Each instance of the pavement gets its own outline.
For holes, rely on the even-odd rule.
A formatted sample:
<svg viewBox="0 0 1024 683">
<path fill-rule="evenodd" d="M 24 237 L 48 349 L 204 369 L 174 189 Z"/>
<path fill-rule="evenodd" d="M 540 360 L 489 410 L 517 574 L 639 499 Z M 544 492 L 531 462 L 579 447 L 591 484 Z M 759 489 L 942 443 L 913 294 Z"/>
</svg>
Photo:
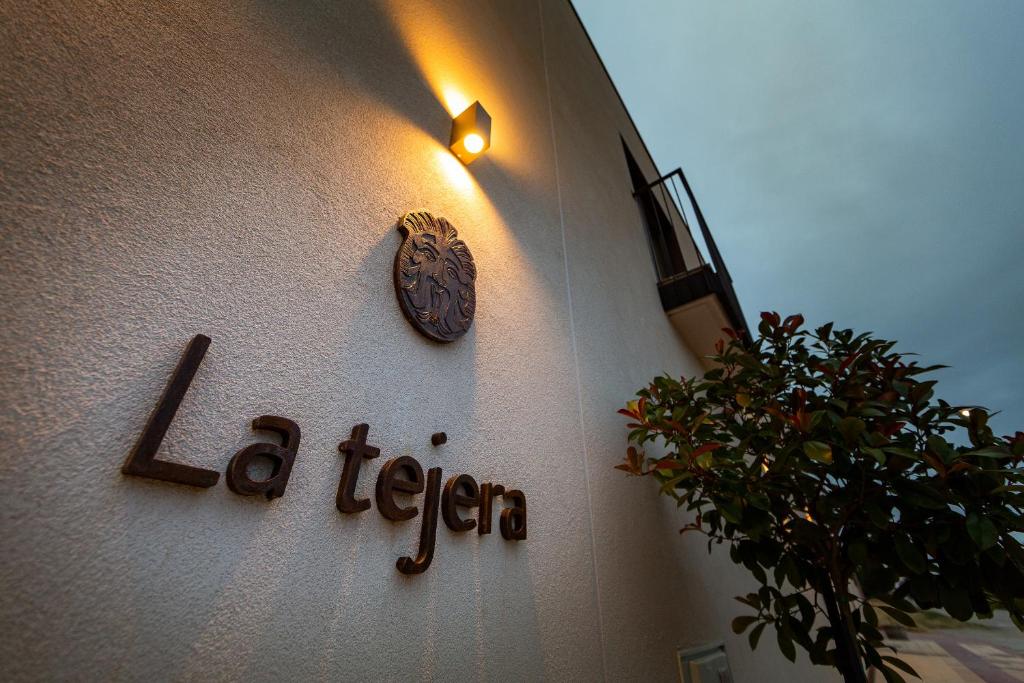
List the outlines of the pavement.
<svg viewBox="0 0 1024 683">
<path fill-rule="evenodd" d="M 1004 613 L 976 625 L 955 628 L 908 632 L 908 640 L 890 640 L 886 642 L 899 652 L 898 656 L 916 670 L 924 683 L 1024 683 L 1024 635 L 1016 629 Z M 905 676 L 908 683 L 916 680 L 909 676 Z"/>
</svg>

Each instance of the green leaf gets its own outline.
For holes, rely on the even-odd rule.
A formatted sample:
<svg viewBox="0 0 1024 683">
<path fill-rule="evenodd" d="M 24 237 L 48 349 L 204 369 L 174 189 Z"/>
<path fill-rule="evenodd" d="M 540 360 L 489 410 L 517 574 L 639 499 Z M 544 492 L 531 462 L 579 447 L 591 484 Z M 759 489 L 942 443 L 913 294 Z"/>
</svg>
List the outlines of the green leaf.
<svg viewBox="0 0 1024 683">
<path fill-rule="evenodd" d="M 861 607 L 861 612 L 866 623 L 873 627 L 877 628 L 878 624 L 878 620 L 877 613 L 869 603 L 864 602 Z"/>
<path fill-rule="evenodd" d="M 787 555 L 781 565 L 785 570 L 787 579 L 794 588 L 799 589 L 803 587 L 804 581 L 804 577 L 798 565 L 792 556 Z"/>
<path fill-rule="evenodd" d="M 913 618 L 905 612 L 896 608 L 884 605 L 879 605 L 879 608 L 902 625 L 913 628 L 916 624 Z"/>
<path fill-rule="evenodd" d="M 878 596 L 878 600 L 883 602 L 896 609 L 906 612 L 910 612 L 914 610 L 913 604 L 903 597 L 898 597 L 892 594 Z"/>
<path fill-rule="evenodd" d="M 1012 454 L 1007 450 L 1002 450 L 992 447 L 988 447 L 968 452 L 965 454 L 980 457 L 1000 459 L 1011 458 Z"/>
<path fill-rule="evenodd" d="M 903 535 L 895 536 L 895 546 L 897 554 L 905 565 L 914 573 L 920 574 L 926 571 L 927 567 L 927 561 L 925 557 L 909 538 Z"/>
<path fill-rule="evenodd" d="M 868 642 L 862 640 L 861 643 L 864 653 L 864 657 L 867 663 L 878 668 L 883 668 L 884 664 L 877 650 Z"/>
<path fill-rule="evenodd" d="M 892 517 L 891 509 L 888 505 L 884 508 L 876 502 L 870 500 L 865 503 L 864 508 L 867 513 L 869 518 L 874 525 L 880 529 L 887 529 Z"/>
<path fill-rule="evenodd" d="M 846 417 L 839 421 L 838 429 L 843 436 L 847 443 L 853 444 L 860 435 L 866 430 L 866 425 L 863 420 L 855 417 Z"/>
<path fill-rule="evenodd" d="M 731 626 L 733 633 L 738 635 L 743 633 L 750 625 L 758 621 L 758 616 L 743 615 L 745 616 L 739 616 L 733 619 Z"/>
<path fill-rule="evenodd" d="M 767 495 L 760 493 L 751 493 L 747 498 L 747 502 L 751 505 L 759 509 L 769 512 L 771 511 L 771 502 Z"/>
<path fill-rule="evenodd" d="M 866 543 L 861 540 L 857 540 L 850 543 L 847 550 L 847 553 L 850 559 L 856 564 L 862 564 L 868 559 L 868 551 Z"/>
<path fill-rule="evenodd" d="M 927 438 L 927 444 L 929 449 L 940 457 L 945 464 L 951 463 L 956 457 L 956 453 L 946 440 L 941 437 L 936 435 L 932 435 Z"/>
<path fill-rule="evenodd" d="M 905 679 L 897 672 L 891 668 L 883 666 L 878 668 L 881 671 L 886 683 L 906 683 Z"/>
<path fill-rule="evenodd" d="M 883 655 L 882 659 L 894 666 L 911 675 L 920 678 L 920 676 L 910 665 L 894 656 Z"/>
<path fill-rule="evenodd" d="M 931 482 L 902 479 L 895 482 L 897 491 L 899 495 L 899 504 L 902 509 L 907 503 L 928 509 L 939 510 L 948 510 L 948 503 L 943 492 L 948 496 L 949 488 L 938 489 L 939 484 L 934 486 Z"/>
<path fill-rule="evenodd" d="M 751 631 L 748 636 L 748 641 L 752 650 L 756 649 L 758 643 L 762 633 L 768 622 L 760 622 Z"/>
<path fill-rule="evenodd" d="M 738 525 L 742 523 L 742 509 L 738 500 L 731 502 L 725 502 L 721 503 L 717 506 L 723 516 L 728 521 Z"/>
<path fill-rule="evenodd" d="M 848 403 L 840 399 L 831 399 L 827 402 L 833 406 L 844 412 L 848 411 Z"/>
<path fill-rule="evenodd" d="M 880 465 L 884 466 L 886 463 L 886 458 L 885 453 L 881 449 L 870 447 L 863 447 L 861 450 L 875 459 Z"/>
<path fill-rule="evenodd" d="M 809 635 L 810 629 L 814 625 L 815 615 L 814 607 L 804 594 L 800 593 L 795 593 L 789 597 L 795 600 L 800 614 L 800 619 L 795 621 L 800 631 L 805 635 Z"/>
<path fill-rule="evenodd" d="M 989 518 L 980 515 L 975 512 L 970 512 L 966 519 L 966 527 L 969 534 L 974 541 L 982 551 L 989 549 L 997 543 L 999 537 L 998 530 Z"/>
<path fill-rule="evenodd" d="M 803 451 L 807 457 L 815 461 L 830 464 L 832 463 L 832 451 L 830 446 L 826 443 L 819 441 L 807 441 L 802 444 Z"/>
<path fill-rule="evenodd" d="M 791 662 L 795 662 L 796 652 L 791 636 L 787 629 L 777 627 L 776 628 L 777 639 L 779 648 L 783 655 Z"/>
<path fill-rule="evenodd" d="M 685 479 L 691 477 L 690 473 L 684 473 L 684 474 L 668 479 L 662 484 L 660 492 L 664 495 L 669 494 L 676 485 Z"/>
<path fill-rule="evenodd" d="M 744 604 L 746 604 L 760 611 L 761 600 L 757 593 L 750 593 L 745 596 L 736 596 L 734 599 Z"/>
<path fill-rule="evenodd" d="M 921 460 L 920 456 L 914 451 L 909 449 L 897 447 L 883 447 L 884 452 L 914 460 Z"/>
<path fill-rule="evenodd" d="M 940 600 L 944 609 L 952 616 L 961 621 L 967 621 L 973 616 L 973 610 L 968 592 L 964 589 L 947 586 L 945 582 L 941 582 L 939 589 Z"/>
<path fill-rule="evenodd" d="M 784 564 L 780 563 L 775 567 L 774 574 L 775 584 L 781 588 L 783 584 L 785 577 L 785 569 Z"/>
</svg>

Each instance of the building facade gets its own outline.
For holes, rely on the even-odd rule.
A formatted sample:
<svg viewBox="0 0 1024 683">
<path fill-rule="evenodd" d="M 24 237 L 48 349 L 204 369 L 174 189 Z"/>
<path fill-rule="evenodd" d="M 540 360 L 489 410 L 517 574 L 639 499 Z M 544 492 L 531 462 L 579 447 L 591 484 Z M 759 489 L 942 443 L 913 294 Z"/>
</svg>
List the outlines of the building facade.
<svg viewBox="0 0 1024 683">
<path fill-rule="evenodd" d="M 8 680 L 675 680 L 677 648 L 724 640 L 736 681 L 822 680 L 822 672 L 786 663 L 767 642 L 755 653 L 728 629 L 745 586 L 743 572 L 692 534 L 681 538 L 682 514 L 650 484 L 612 469 L 623 457 L 626 430 L 616 410 L 656 373 L 695 374 L 731 303 L 711 286 L 668 308 L 656 234 L 633 192 L 660 176 L 570 4 L 563 2 L 254 2 L 242 3 L 4 3 L 0 45 L 3 324 L 0 420 L 3 544 L 0 646 Z M 392 279 L 401 215 L 421 210 L 449 220 L 475 262 L 475 315 L 467 333 L 448 343 L 429 340 L 403 315 Z M 400 501 L 419 507 L 416 518 L 394 522 L 381 514 L 375 488 L 386 461 L 403 455 L 429 469 L 523 492 L 528 519 L 509 522 L 527 538 L 506 540 L 500 527 L 509 502 L 494 494 L 492 533 L 454 532 L 439 518 L 430 566 L 417 575 L 398 571 L 397 558 L 418 556 L 432 489 Z M 205 488 L 121 473 L 194 336 L 211 340 L 155 454 L 161 460 L 220 473 L 216 484 Z M 251 422 L 264 414 L 285 418 L 302 430 L 284 496 L 238 495 L 225 473 L 234 455 L 251 444 L 282 441 Z M 491 147 L 467 167 L 448 150 L 452 118 L 475 100 L 492 116 Z M 370 509 L 342 513 L 337 498 L 353 428 L 361 423 L 379 458 L 365 458 L 351 494 Z M 684 229 L 674 249 L 695 259 L 699 249 Z"/>
</svg>

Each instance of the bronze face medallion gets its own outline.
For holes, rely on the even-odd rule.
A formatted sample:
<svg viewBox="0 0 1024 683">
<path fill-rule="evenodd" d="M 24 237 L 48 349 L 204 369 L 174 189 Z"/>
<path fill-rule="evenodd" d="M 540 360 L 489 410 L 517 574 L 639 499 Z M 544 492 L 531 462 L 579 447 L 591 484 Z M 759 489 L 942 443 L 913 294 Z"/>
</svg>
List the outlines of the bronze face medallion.
<svg viewBox="0 0 1024 683">
<path fill-rule="evenodd" d="M 397 297 L 403 314 L 418 331 L 430 339 L 440 342 L 451 342 L 467 332 L 472 323 L 475 310 L 475 289 L 476 267 L 466 243 L 459 239 L 455 228 L 445 218 L 433 216 L 424 210 L 405 213 L 397 225 L 404 239 L 396 255 L 394 266 L 394 281 Z"/>
</svg>

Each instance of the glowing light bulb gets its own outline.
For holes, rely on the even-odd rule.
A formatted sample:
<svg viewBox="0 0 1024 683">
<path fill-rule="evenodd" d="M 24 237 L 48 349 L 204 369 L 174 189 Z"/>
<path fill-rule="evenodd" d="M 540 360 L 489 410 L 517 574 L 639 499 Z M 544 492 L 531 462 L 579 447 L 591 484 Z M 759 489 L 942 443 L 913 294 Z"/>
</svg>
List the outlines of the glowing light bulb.
<svg viewBox="0 0 1024 683">
<path fill-rule="evenodd" d="M 489 147 L 491 140 L 491 118 L 477 100 L 453 120 L 449 148 L 463 163 L 469 164 Z"/>
<path fill-rule="evenodd" d="M 476 154 L 482 150 L 484 146 L 484 141 L 482 137 L 475 133 L 471 133 L 464 138 L 464 146 L 467 151 L 472 154 Z"/>
</svg>

